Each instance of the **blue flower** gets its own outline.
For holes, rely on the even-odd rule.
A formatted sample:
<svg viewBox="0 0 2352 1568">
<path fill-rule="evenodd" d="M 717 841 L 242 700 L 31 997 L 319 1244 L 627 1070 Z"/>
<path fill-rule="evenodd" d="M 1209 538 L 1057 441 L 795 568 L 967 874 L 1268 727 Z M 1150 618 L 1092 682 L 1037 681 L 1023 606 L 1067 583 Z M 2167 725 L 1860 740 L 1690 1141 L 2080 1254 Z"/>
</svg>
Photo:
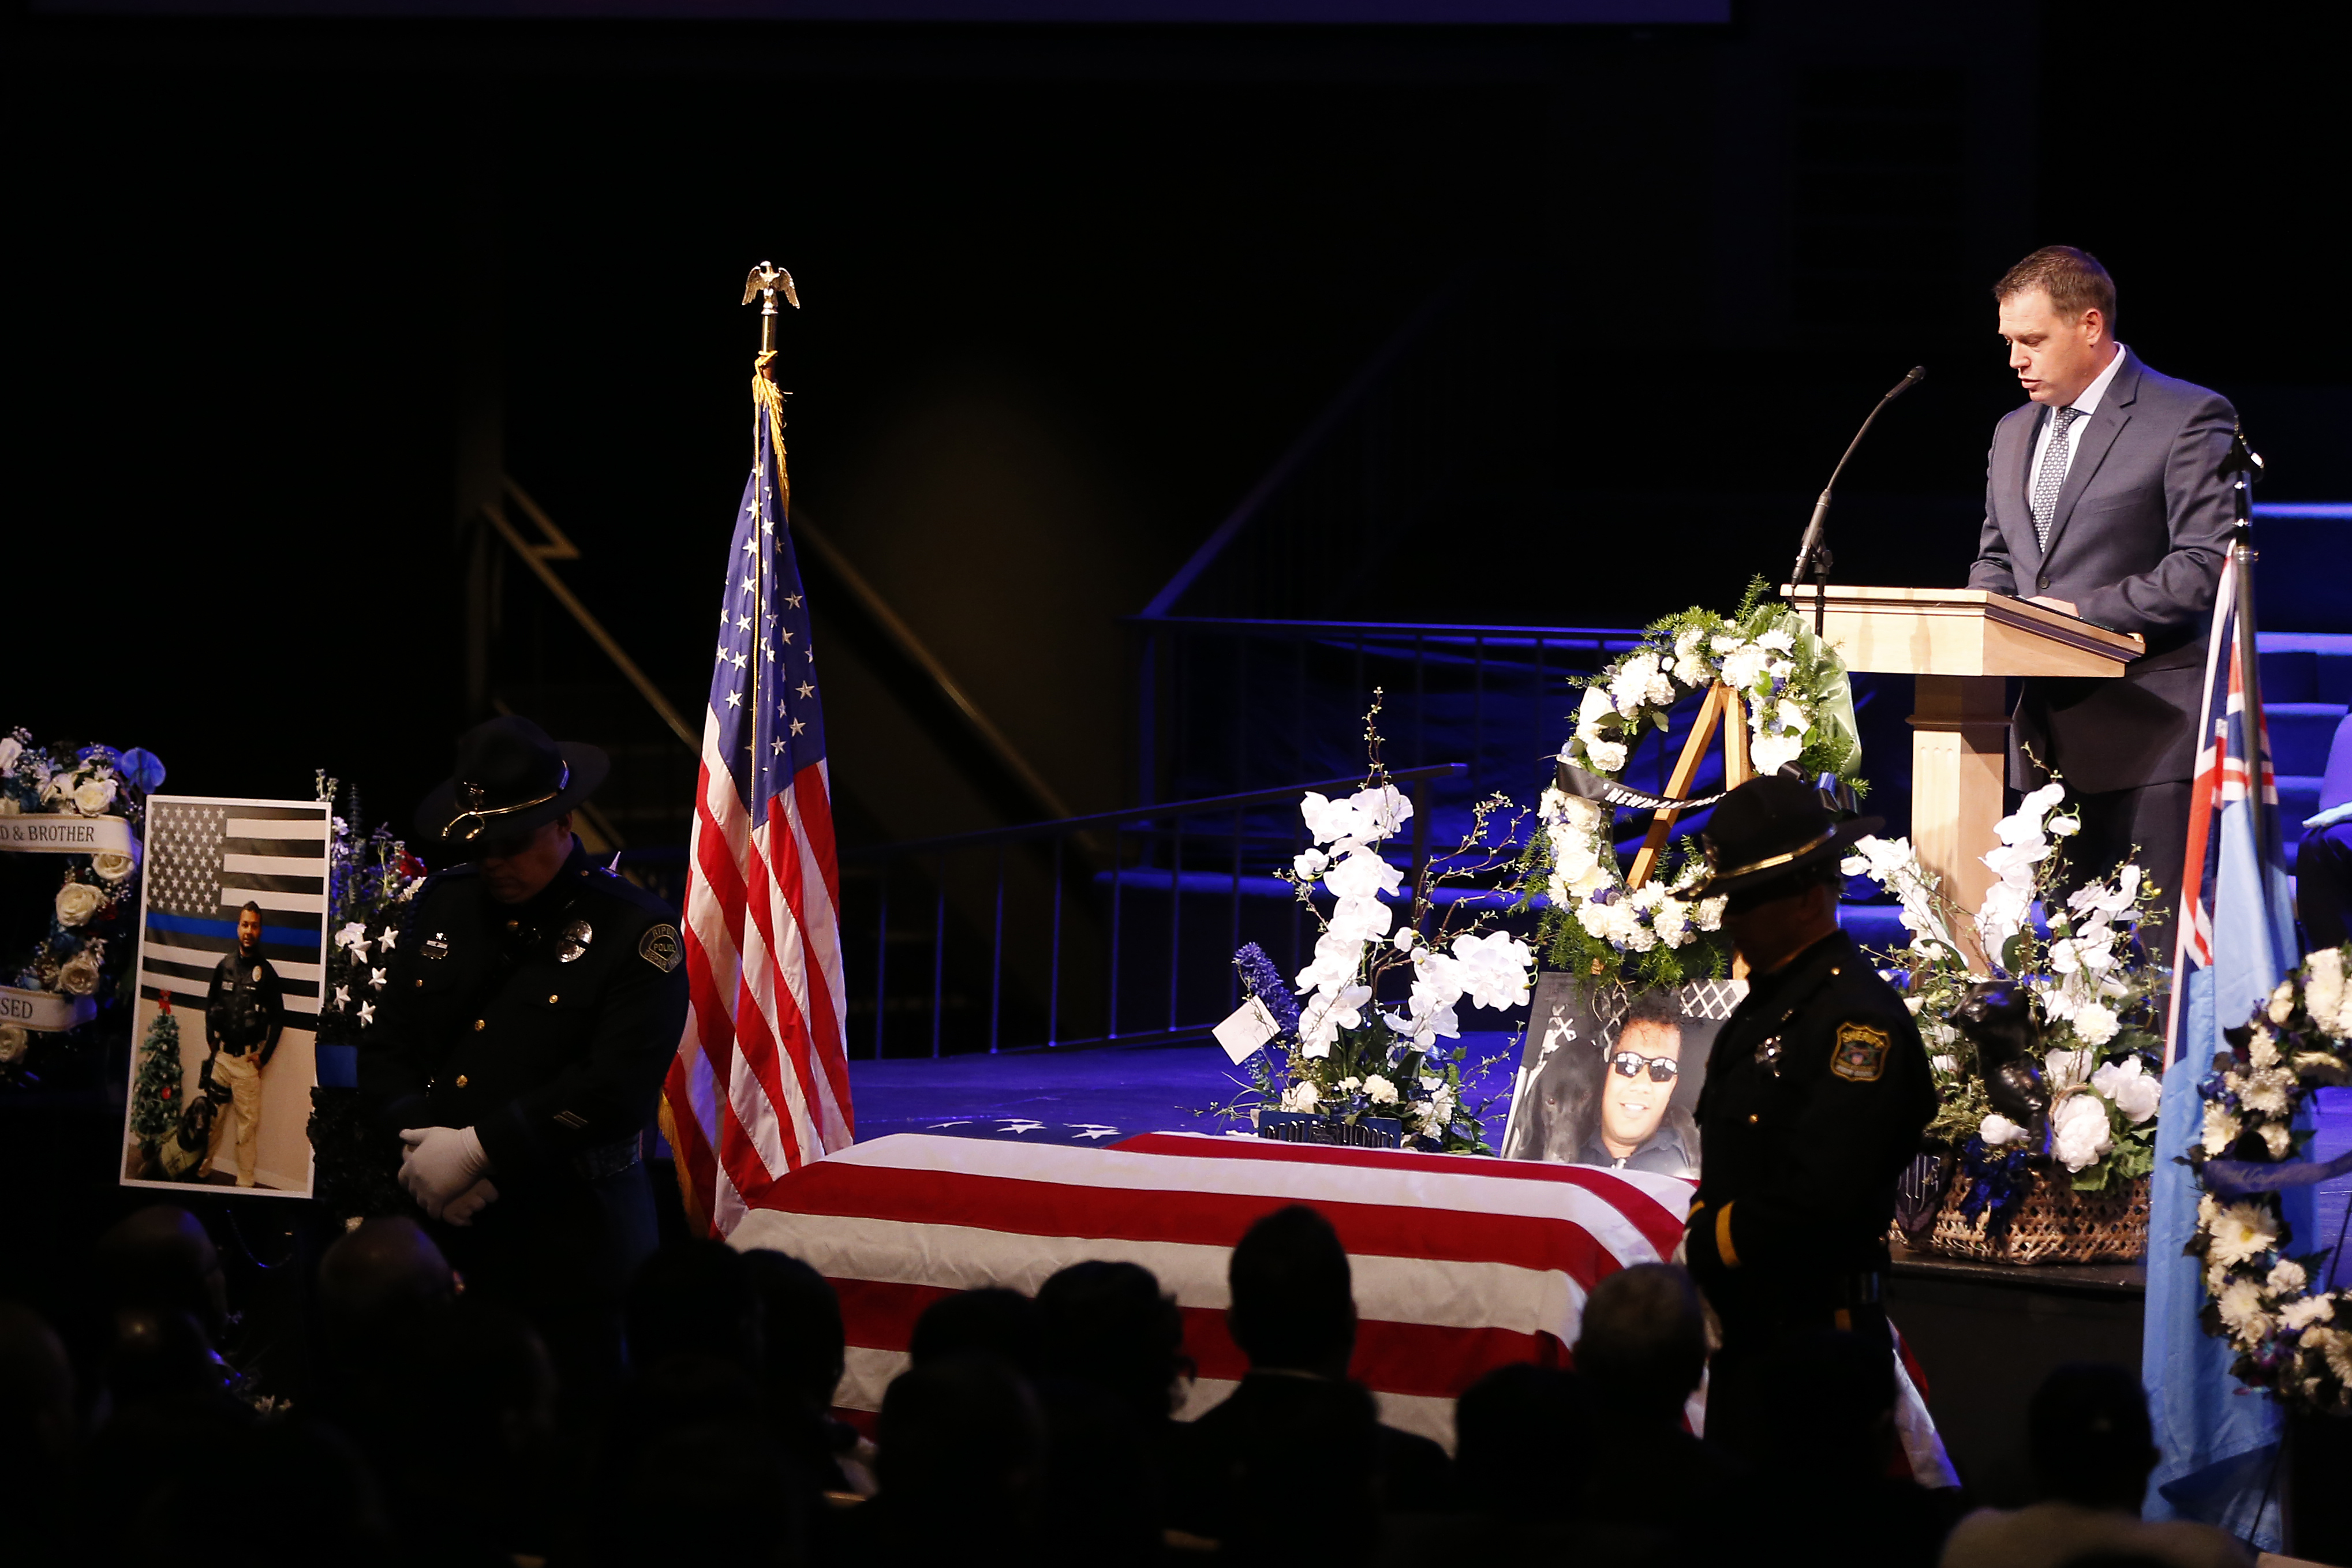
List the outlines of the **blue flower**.
<svg viewBox="0 0 2352 1568">
<path fill-rule="evenodd" d="M 1298 1002 L 1275 966 L 1256 943 L 1247 943 L 1235 952 L 1234 962 L 1247 992 L 1260 1001 L 1285 1033 L 1295 1033 L 1299 1024 Z"/>
<path fill-rule="evenodd" d="M 151 793 L 161 787 L 166 777 L 165 767 L 155 755 L 142 747 L 135 747 L 121 754 L 117 763 L 118 769 L 128 781 L 143 792 Z"/>
</svg>

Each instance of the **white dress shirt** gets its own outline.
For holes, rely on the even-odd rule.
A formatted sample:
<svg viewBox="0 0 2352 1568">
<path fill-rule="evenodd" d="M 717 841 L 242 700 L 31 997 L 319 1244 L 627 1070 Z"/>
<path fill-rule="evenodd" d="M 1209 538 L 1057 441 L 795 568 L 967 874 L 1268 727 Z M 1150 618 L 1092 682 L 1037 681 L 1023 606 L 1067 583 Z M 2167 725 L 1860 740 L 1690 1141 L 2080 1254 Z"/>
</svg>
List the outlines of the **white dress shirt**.
<svg viewBox="0 0 2352 1568">
<path fill-rule="evenodd" d="M 2069 444 L 2066 455 L 2066 472 L 2070 472 L 2074 454 L 2079 450 L 2084 431 L 2130 351 L 2119 342 L 2112 358 L 2092 382 L 2069 404 L 2082 415 L 2072 423 L 2068 430 Z M 2046 407 L 2040 422 L 2027 473 L 2027 494 L 2031 497 L 2054 426 L 2053 409 Z"/>
</svg>

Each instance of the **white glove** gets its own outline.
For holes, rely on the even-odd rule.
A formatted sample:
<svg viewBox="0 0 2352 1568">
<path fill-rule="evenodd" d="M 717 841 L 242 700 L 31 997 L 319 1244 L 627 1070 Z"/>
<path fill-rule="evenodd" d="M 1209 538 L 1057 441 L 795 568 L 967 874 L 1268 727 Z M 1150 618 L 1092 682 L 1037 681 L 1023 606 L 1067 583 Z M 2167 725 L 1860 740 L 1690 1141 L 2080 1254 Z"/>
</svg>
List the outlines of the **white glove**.
<svg viewBox="0 0 2352 1568">
<path fill-rule="evenodd" d="M 408 1147 L 403 1157 L 399 1176 L 400 1183 L 430 1218 L 442 1219 L 445 1207 L 462 1195 L 488 1172 L 488 1161 L 473 1128 L 434 1127 L 403 1129 L 398 1135 Z"/>
<path fill-rule="evenodd" d="M 487 1177 L 478 1181 L 465 1192 L 444 1207 L 441 1218 L 447 1224 L 462 1227 L 469 1226 L 472 1218 L 500 1196 L 494 1186 Z"/>
</svg>

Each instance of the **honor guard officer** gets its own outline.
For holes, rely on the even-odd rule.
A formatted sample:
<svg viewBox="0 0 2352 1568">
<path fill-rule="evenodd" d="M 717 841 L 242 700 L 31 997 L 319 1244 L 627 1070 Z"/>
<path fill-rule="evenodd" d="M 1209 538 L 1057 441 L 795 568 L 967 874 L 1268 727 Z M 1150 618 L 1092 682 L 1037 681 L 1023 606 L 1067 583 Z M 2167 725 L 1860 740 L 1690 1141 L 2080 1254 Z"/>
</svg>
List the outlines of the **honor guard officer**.
<svg viewBox="0 0 2352 1568">
<path fill-rule="evenodd" d="M 278 1047 L 285 1020 L 282 981 L 275 967 L 260 956 L 264 920 L 258 904 L 249 901 L 240 910 L 236 925 L 237 949 L 217 963 L 207 993 L 204 1025 L 212 1054 L 207 1064 L 216 1100 L 225 1094 L 229 1103 L 216 1113 L 201 1176 L 214 1170 L 233 1116 L 236 1129 L 235 1146 L 238 1187 L 254 1186 L 262 1092 L 261 1074 Z"/>
<path fill-rule="evenodd" d="M 1881 1411 L 1893 1408 L 1892 1343 L 1882 1299 L 1897 1179 L 1914 1157 L 1936 1102 L 1925 1051 L 1901 995 L 1878 976 L 1836 921 L 1844 846 L 1882 825 L 1878 819 L 1838 820 L 1804 780 L 1776 775 L 1742 784 L 1717 806 L 1702 841 L 1713 873 L 1696 896 L 1728 895 L 1723 924 L 1748 964 L 1749 991 L 1716 1036 L 1699 1103 L 1702 1176 L 1686 1230 L 1685 1258 L 1721 1323 L 1722 1343 L 1711 1364 L 1706 1437 L 1754 1461 L 1768 1458 L 1775 1443 L 1771 1390 L 1791 1387 L 1797 1361 L 1824 1354 L 1824 1335 L 1853 1335 L 1878 1354 L 1860 1359 L 1885 1375 Z"/>
<path fill-rule="evenodd" d="M 622 1296 L 637 1266 L 656 1246 L 656 1218 L 640 1143 L 681 1034 L 689 998 L 675 911 L 590 858 L 572 833 L 572 810 L 603 781 L 610 762 L 595 747 L 554 741 L 528 719 L 500 716 L 461 738 L 456 773 L 418 808 L 423 836 L 470 859 L 434 875 L 416 894 L 394 950 L 386 1001 L 363 1057 L 362 1085 L 380 1096 L 382 1117 L 405 1145 L 399 1180 L 426 1214 L 471 1289 L 512 1302 L 535 1321 L 571 1386 L 593 1396 L 619 1373 Z"/>
</svg>

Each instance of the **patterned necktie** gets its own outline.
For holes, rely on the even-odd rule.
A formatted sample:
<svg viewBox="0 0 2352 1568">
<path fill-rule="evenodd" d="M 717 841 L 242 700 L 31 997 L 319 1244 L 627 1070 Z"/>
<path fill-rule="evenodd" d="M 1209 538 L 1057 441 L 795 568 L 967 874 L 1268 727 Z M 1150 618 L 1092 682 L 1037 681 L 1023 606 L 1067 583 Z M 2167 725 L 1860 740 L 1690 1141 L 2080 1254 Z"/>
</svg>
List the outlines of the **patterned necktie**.
<svg viewBox="0 0 2352 1568">
<path fill-rule="evenodd" d="M 2071 447 L 2069 433 L 2071 424 L 2082 415 L 2080 411 L 2069 405 L 2053 411 L 2054 423 L 2029 499 L 2039 547 L 2046 550 L 2057 498 L 2068 474 Z"/>
</svg>

